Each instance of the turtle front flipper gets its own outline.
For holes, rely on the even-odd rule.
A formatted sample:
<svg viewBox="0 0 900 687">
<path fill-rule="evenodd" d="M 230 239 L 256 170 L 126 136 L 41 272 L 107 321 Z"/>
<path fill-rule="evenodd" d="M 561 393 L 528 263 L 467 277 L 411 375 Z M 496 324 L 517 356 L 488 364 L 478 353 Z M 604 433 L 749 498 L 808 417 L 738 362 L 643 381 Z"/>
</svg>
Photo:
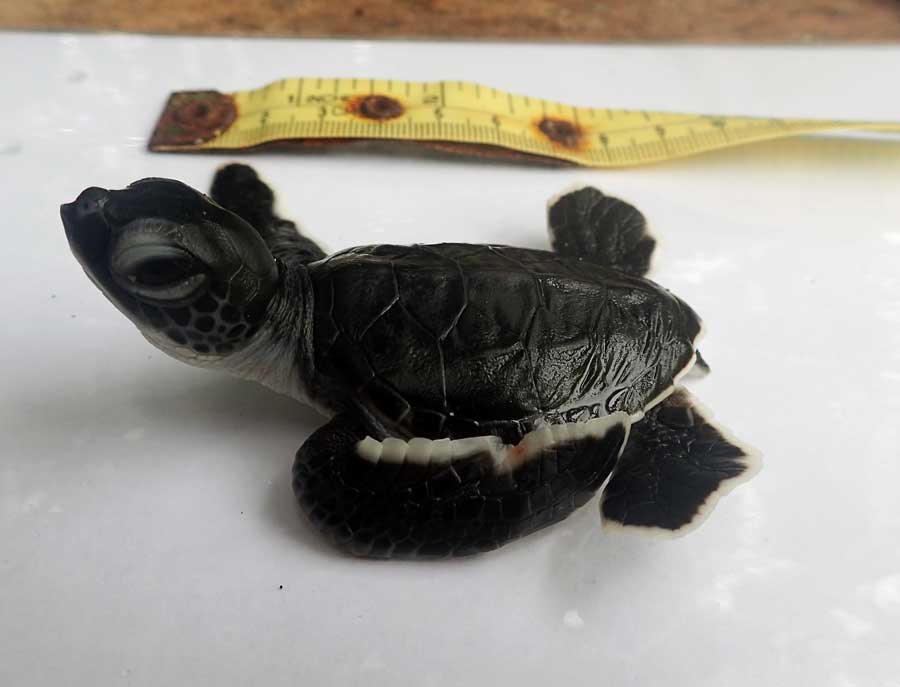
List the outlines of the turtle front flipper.
<svg viewBox="0 0 900 687">
<path fill-rule="evenodd" d="M 274 210 L 275 196 L 269 186 L 262 181 L 252 167 L 242 164 L 228 164 L 216 172 L 211 188 L 210 195 L 215 202 L 239 216 L 256 228 L 275 257 L 286 263 L 303 264 L 324 258 L 326 254 L 315 242 L 301 234 L 294 222 L 279 217 Z"/>
<path fill-rule="evenodd" d="M 605 526 L 668 536 L 680 536 L 700 524 L 712 510 L 720 497 L 755 474 L 761 465 L 756 452 L 733 439 L 721 428 L 715 425 L 706 411 L 702 410 L 683 387 L 678 390 L 646 413 L 646 417 L 634 426 L 627 446 L 603 494 L 601 506 Z"/>
<path fill-rule="evenodd" d="M 417 438 L 406 441 L 381 435 L 358 416 L 342 413 L 314 433 L 298 451 L 293 470 L 293 488 L 302 508 L 317 528 L 340 547 L 356 555 L 379 558 L 436 558 L 467 555 L 494 549 L 545 526 L 560 521 L 588 501 L 608 477 L 627 439 L 630 421 L 623 412 L 585 422 L 548 426 L 527 434 L 517 445 L 506 445 L 495 435 L 452 440 Z"/>
<path fill-rule="evenodd" d="M 549 229 L 553 250 L 561 254 L 585 259 L 638 276 L 644 276 L 649 269 L 656 241 L 649 233 L 644 215 L 631 205 L 617 198 L 606 195 L 596 188 L 584 187 L 551 200 L 548 211 Z"/>
</svg>

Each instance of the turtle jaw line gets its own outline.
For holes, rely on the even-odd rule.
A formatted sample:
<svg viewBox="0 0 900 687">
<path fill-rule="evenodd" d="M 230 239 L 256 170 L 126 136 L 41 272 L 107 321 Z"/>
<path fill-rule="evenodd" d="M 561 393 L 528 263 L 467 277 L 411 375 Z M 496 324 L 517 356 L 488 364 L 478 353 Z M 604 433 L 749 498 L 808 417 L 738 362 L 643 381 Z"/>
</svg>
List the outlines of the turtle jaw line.
<svg viewBox="0 0 900 687">
<path fill-rule="evenodd" d="M 189 346 L 175 343 L 159 331 L 145 323 L 132 319 L 140 332 L 149 343 L 165 354 L 187 364 L 197 367 L 214 369 L 221 366 L 224 357 L 217 355 L 198 353 Z"/>
</svg>

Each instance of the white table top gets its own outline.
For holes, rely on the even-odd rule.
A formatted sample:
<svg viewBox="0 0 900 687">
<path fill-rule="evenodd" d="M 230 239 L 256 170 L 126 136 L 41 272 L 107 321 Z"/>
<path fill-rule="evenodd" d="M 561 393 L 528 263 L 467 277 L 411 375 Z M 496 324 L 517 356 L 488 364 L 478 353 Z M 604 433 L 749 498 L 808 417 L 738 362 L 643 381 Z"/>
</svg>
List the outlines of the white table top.
<svg viewBox="0 0 900 687">
<path fill-rule="evenodd" d="M 698 48 L 227 40 L 130 36 L 0 35 L 0 64 L 4 64 L 0 113 L 0 191 L 3 213 L 0 361 L 0 685 L 476 685 L 900 685 L 900 143 L 822 139 L 769 144 L 631 171 L 562 170 L 376 155 L 255 155 L 251 161 L 281 194 L 281 209 L 332 250 L 360 243 L 455 240 L 545 247 L 545 199 L 579 180 L 630 200 L 645 212 L 664 245 L 654 277 L 694 305 L 708 326 L 702 349 L 714 372 L 692 389 L 737 435 L 763 450 L 765 467 L 755 479 L 724 499 L 706 524 L 684 539 L 660 542 L 602 532 L 595 501 L 562 524 L 486 556 L 442 563 L 366 562 L 337 555 L 319 541 L 296 510 L 288 476 L 294 451 L 322 421 L 314 412 L 263 388 L 179 364 L 151 348 L 85 277 L 66 245 L 57 209 L 89 184 L 117 188 L 143 176 L 171 176 L 204 189 L 223 156 L 150 155 L 145 142 L 169 90 L 250 88 L 287 75 L 470 79 L 509 90 L 587 105 L 791 116 L 900 119 L 900 48 Z"/>
</svg>

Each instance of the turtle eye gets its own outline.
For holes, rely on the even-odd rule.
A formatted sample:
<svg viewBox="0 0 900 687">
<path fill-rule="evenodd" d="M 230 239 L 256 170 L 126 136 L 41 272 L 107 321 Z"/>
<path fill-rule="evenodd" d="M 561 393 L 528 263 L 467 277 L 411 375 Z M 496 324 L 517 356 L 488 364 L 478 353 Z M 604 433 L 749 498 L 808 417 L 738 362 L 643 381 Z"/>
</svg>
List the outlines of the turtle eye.
<svg viewBox="0 0 900 687">
<path fill-rule="evenodd" d="M 203 267 L 191 254 L 177 246 L 153 244 L 125 245 L 112 256 L 111 264 L 113 275 L 119 284 L 134 295 L 156 301 L 169 302 L 178 301 L 192 296 L 206 280 L 207 276 Z"/>
<path fill-rule="evenodd" d="M 200 271 L 196 268 L 195 261 L 192 255 L 179 247 L 171 245 L 137 244 L 124 246 L 113 255 L 112 262 L 113 270 L 122 278 L 134 284 L 152 287 L 167 285 L 179 282 Z"/>
<path fill-rule="evenodd" d="M 169 284 L 183 280 L 191 275 L 193 265 L 191 260 L 185 256 L 174 256 L 172 257 L 152 257 L 142 261 L 133 266 L 129 279 L 143 285 L 154 287 Z"/>
</svg>

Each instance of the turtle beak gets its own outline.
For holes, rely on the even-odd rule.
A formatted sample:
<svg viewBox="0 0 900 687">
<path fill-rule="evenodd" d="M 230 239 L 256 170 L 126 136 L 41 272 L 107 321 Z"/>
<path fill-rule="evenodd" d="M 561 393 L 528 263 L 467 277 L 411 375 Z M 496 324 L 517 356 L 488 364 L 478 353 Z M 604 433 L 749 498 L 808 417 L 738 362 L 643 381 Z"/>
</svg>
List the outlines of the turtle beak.
<svg viewBox="0 0 900 687">
<path fill-rule="evenodd" d="M 89 278 L 118 307 L 122 310 L 122 295 L 117 293 L 110 275 L 108 260 L 112 230 L 103 210 L 110 198 L 110 191 L 97 187 L 91 187 L 84 190 L 73 202 L 61 205 L 60 212 L 65 231 L 71 250 Z"/>
<path fill-rule="evenodd" d="M 84 190 L 75 201 L 61 205 L 60 213 L 70 247 L 82 265 L 90 273 L 95 273 L 104 266 L 111 233 L 109 225 L 103 213 L 103 208 L 109 197 L 109 191 L 96 187 L 91 187 Z"/>
</svg>

